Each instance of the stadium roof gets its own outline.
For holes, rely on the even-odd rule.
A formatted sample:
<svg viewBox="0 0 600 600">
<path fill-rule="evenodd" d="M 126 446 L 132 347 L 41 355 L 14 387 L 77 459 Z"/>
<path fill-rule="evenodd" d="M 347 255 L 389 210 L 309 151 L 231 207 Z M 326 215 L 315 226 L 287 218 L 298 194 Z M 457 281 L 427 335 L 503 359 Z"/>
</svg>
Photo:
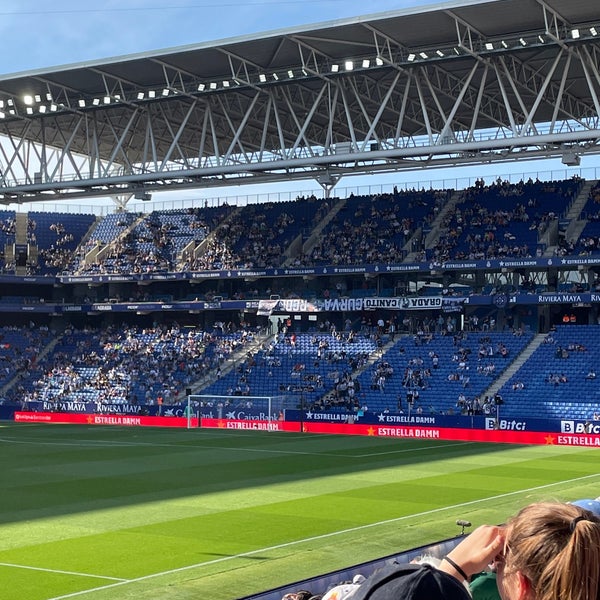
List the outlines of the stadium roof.
<svg viewBox="0 0 600 600">
<path fill-rule="evenodd" d="M 329 190 L 342 175 L 457 164 L 561 156 L 566 164 L 578 164 L 582 154 L 599 152 L 600 78 L 600 11 L 596 0 L 489 0 L 447 3 L 229 39 L 0 77 L 0 133 L 9 139 L 0 147 L 0 200 L 6 202 L 114 195 L 148 197 L 149 191 L 314 178 Z"/>
</svg>

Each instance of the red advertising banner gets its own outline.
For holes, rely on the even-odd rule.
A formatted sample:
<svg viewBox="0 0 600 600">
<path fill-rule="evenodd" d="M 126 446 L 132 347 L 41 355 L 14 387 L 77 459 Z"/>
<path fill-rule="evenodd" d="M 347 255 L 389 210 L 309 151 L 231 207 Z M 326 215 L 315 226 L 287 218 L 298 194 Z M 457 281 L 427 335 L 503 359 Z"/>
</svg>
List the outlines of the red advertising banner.
<svg viewBox="0 0 600 600">
<path fill-rule="evenodd" d="M 168 417 L 125 415 L 76 414 L 74 413 L 59 413 L 15 412 L 14 420 L 20 422 L 35 422 L 73 424 L 102 425 L 133 426 L 147 426 L 184 428 L 188 426 L 188 421 L 187 417 Z M 190 427 L 198 427 L 198 418 L 192 417 L 190 420 Z"/>
<path fill-rule="evenodd" d="M 191 427 L 262 431 L 283 431 L 322 434 L 358 435 L 389 438 L 447 440 L 502 443 L 571 446 L 600 447 L 600 434 L 573 434 L 512 430 L 493 430 L 458 428 L 444 428 L 409 426 L 387 426 L 339 423 L 269 421 L 202 418 L 200 425 L 198 418 L 194 417 L 189 421 Z M 14 419 L 19 422 L 71 423 L 76 424 L 99 425 L 171 427 L 184 428 L 188 426 L 188 417 L 164 417 L 152 416 L 25 412 L 16 412 Z"/>
<path fill-rule="evenodd" d="M 366 436 L 394 438 L 446 440 L 545 445 L 600 447 L 600 435 L 590 434 L 564 434 L 510 430 L 491 430 L 456 428 L 436 428 L 409 426 L 401 426 L 397 427 L 340 423 L 305 423 L 292 422 L 214 419 L 203 418 L 200 427 L 244 430 L 291 431 L 320 434 L 362 435 Z"/>
</svg>

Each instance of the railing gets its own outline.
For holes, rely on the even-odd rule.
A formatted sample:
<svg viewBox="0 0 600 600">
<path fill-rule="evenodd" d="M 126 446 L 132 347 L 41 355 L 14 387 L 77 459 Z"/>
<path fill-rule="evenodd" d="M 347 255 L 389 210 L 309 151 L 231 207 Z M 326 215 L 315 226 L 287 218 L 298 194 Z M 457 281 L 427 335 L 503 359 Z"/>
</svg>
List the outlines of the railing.
<svg viewBox="0 0 600 600">
<path fill-rule="evenodd" d="M 300 198 L 308 198 L 312 196 L 324 198 L 324 190 L 319 187 L 290 191 L 268 191 L 278 184 L 271 184 L 268 189 L 264 188 L 259 193 L 209 197 L 203 196 L 201 190 L 196 197 L 179 197 L 157 201 L 143 201 L 133 200 L 127 204 L 128 211 L 146 213 L 203 206 L 208 207 L 216 207 L 226 204 L 237 206 L 243 206 L 273 202 L 293 202 Z M 423 178 L 415 181 L 389 182 L 335 188 L 335 197 L 347 198 L 353 195 L 370 196 L 393 193 L 395 189 L 402 191 L 429 189 L 450 189 L 461 190 L 473 186 L 480 176 L 435 179 L 427 177 L 427 172 L 423 170 Z M 25 203 L 8 205 L 5 209 L 20 212 L 38 211 L 58 213 L 82 213 L 103 216 L 117 211 L 118 207 L 107 198 L 101 198 L 91 204 L 83 204 L 73 201 L 68 201 L 49 203 Z M 544 181 L 558 181 L 570 179 L 576 176 L 588 180 L 600 180 L 600 166 L 585 168 L 563 168 L 544 171 L 537 171 L 517 173 L 499 173 L 487 179 L 488 183 L 499 179 L 513 183 L 530 179 Z M 165 191 L 165 196 L 172 193 Z"/>
</svg>

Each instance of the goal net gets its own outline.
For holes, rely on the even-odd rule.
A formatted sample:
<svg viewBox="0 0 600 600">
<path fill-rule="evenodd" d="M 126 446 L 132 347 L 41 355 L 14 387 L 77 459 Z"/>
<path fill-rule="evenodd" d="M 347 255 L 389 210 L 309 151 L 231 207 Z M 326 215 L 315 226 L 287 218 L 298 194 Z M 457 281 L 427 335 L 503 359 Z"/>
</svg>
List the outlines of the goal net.
<svg viewBox="0 0 600 600">
<path fill-rule="evenodd" d="M 282 420 L 286 409 L 297 408 L 297 399 L 286 395 L 270 396 L 228 396 L 197 394 L 192 394 L 187 397 L 186 415 L 188 419 L 188 428 L 191 428 L 191 417 L 198 417 L 199 424 L 203 415 L 219 419 L 250 419 L 268 421 Z"/>
</svg>

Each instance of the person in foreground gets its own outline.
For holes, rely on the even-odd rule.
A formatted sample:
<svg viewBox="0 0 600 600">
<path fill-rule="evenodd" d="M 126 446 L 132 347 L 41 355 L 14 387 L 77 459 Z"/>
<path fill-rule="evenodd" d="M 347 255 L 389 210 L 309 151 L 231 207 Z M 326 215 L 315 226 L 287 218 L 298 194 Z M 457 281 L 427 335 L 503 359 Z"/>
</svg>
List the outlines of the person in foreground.
<svg viewBox="0 0 600 600">
<path fill-rule="evenodd" d="M 498 590 L 502 600 L 600 600 L 600 519 L 591 512 L 575 505 L 555 502 L 543 502 L 529 505 L 522 509 L 504 526 L 480 526 L 462 541 L 445 556 L 437 568 L 427 564 L 392 565 L 376 572 L 364 582 L 352 597 L 352 600 L 467 600 L 471 598 L 466 586 L 473 575 L 491 568 L 496 570 Z"/>
</svg>

